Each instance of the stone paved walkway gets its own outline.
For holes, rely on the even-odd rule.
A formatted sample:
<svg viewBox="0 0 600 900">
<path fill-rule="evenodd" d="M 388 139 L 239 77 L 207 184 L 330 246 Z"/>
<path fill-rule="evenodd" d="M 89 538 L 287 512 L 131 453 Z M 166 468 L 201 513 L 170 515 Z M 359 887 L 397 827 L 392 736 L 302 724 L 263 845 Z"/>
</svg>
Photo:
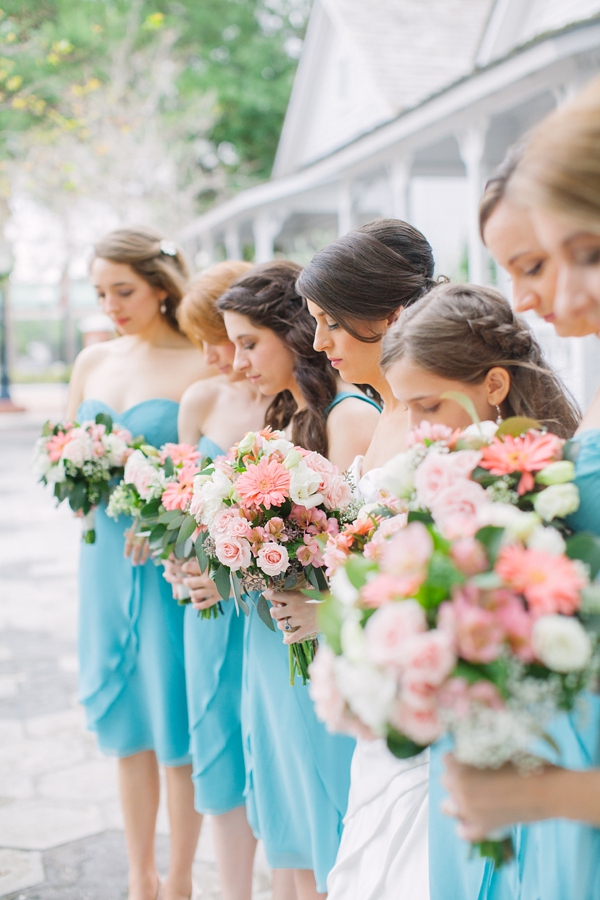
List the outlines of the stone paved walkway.
<svg viewBox="0 0 600 900">
<path fill-rule="evenodd" d="M 56 510 L 49 491 L 36 484 L 29 470 L 31 451 L 42 421 L 49 416 L 60 417 L 64 392 L 52 388 L 15 391 L 17 401 L 29 407 L 28 413 L 0 415 L 0 897 L 17 900 L 125 900 L 127 864 L 117 792 L 115 761 L 100 756 L 93 737 L 84 729 L 83 716 L 76 700 L 76 578 L 80 534 L 78 524 L 66 507 Z M 210 836 L 210 823 L 206 821 L 197 855 L 194 875 L 204 900 L 220 900 Z M 168 826 L 164 806 L 160 809 L 156 852 L 162 872 L 168 865 Z M 263 858 L 257 860 L 254 900 L 266 900 L 270 897 L 268 873 Z"/>
</svg>

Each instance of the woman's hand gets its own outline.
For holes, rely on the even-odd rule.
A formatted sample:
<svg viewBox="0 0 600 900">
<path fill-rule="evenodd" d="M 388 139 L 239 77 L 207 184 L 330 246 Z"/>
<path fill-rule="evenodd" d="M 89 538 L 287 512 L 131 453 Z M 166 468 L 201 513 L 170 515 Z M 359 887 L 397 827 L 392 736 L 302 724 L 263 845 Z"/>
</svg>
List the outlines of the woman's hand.
<svg viewBox="0 0 600 900">
<path fill-rule="evenodd" d="M 147 538 L 141 536 L 136 533 L 136 527 L 134 523 L 125 533 L 125 543 L 124 554 L 126 558 L 130 558 L 132 565 L 136 566 L 145 564 L 149 556 L 150 548 Z"/>
<path fill-rule="evenodd" d="M 215 605 L 223 599 L 220 594 L 213 580 L 206 574 L 202 574 L 197 559 L 193 558 L 182 565 L 183 583 L 189 588 L 191 602 L 194 608 L 199 611 L 205 610 Z"/>
<path fill-rule="evenodd" d="M 545 765 L 539 770 L 526 775 L 521 773 L 511 764 L 507 764 L 498 769 L 480 769 L 460 763 L 450 754 L 445 757 L 446 770 L 441 781 L 451 795 L 442 803 L 443 813 L 461 820 L 457 830 L 460 837 L 470 841 L 479 841 L 496 830 L 519 822 L 534 821 L 548 817 L 542 799 L 544 792 L 544 782 L 558 770 L 554 766 Z"/>
<path fill-rule="evenodd" d="M 286 645 L 302 641 L 318 632 L 317 611 L 317 604 L 311 601 L 301 591 L 291 590 L 281 591 L 265 590 L 264 595 L 273 605 L 269 612 L 284 636 L 283 640 Z"/>
</svg>

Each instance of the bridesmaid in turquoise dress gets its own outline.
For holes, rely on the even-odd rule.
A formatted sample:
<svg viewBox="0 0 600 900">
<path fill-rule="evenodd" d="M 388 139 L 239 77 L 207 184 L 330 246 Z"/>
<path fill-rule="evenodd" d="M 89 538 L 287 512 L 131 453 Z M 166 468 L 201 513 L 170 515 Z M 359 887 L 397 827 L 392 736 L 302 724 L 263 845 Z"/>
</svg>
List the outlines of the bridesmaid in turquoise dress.
<svg viewBox="0 0 600 900">
<path fill-rule="evenodd" d="M 256 836 L 263 841 L 269 865 L 275 870 L 292 870 L 297 900 L 315 900 L 326 891 L 326 878 L 336 859 L 347 802 L 353 741 L 347 737 L 329 734 L 317 719 L 306 686 L 289 684 L 288 648 L 282 643 L 281 635 L 268 629 L 251 606 L 245 629 L 242 722 L 247 771 L 246 798 L 248 817 Z M 344 470 L 355 456 L 366 450 L 379 415 L 369 398 L 354 391 L 337 396 L 340 386 L 324 355 L 313 350 L 314 322 L 294 286 L 301 268 L 291 262 L 279 261 L 257 267 L 224 294 L 217 305 L 223 312 L 228 335 L 236 347 L 234 367 L 272 401 L 266 415 L 266 424 L 283 429 L 294 443 L 323 453 Z"/>
<path fill-rule="evenodd" d="M 174 604 L 161 573 L 147 557 L 145 545 L 131 536 L 126 518 L 114 523 L 101 506 L 96 512 L 96 543 L 82 546 L 80 570 L 80 619 L 79 626 L 80 694 L 89 727 L 96 732 L 101 751 L 119 757 L 119 780 L 129 864 L 129 900 L 155 900 L 160 889 L 154 854 L 154 836 L 159 797 L 158 763 L 166 767 L 171 829 L 171 863 L 162 894 L 163 900 L 180 900 L 192 893 L 191 870 L 200 824 L 193 807 L 183 648 L 183 611 Z M 177 440 L 178 401 L 189 384 L 210 374 L 199 353 L 179 331 L 174 311 L 184 292 L 187 267 L 175 247 L 148 228 L 113 231 L 96 244 L 91 271 L 102 311 L 111 317 L 121 337 L 116 340 L 90 346 L 77 357 L 71 381 L 68 418 L 86 419 L 104 411 L 135 434 L 142 433 L 153 445 Z"/>
<path fill-rule="evenodd" d="M 234 602 L 221 603 L 219 618 L 206 620 L 199 615 L 206 606 L 206 598 L 214 595 L 214 584 L 202 576 L 194 559 L 184 565 L 169 560 L 165 566 L 165 577 L 173 584 L 185 582 L 192 602 L 185 607 L 184 624 L 185 673 L 196 811 L 212 816 L 212 832 L 223 900 L 250 900 L 252 891 L 252 872 L 256 841 L 246 818 L 245 799 L 245 768 L 241 728 L 241 706 L 244 617 L 237 615 Z M 216 299 L 239 277 L 253 267 L 240 261 L 227 261 L 215 265 L 198 277 L 187 292 L 178 310 L 178 318 L 184 333 L 203 351 L 204 359 L 220 374 L 192 385 L 182 397 L 179 416 L 179 440 L 197 445 L 203 456 L 213 458 L 222 455 L 248 431 L 262 428 L 266 406 L 264 398 L 244 377 L 233 372 L 232 365 L 235 349 L 228 340 L 222 317 L 215 308 Z M 235 865 L 231 864 L 231 847 L 235 847 Z"/>
</svg>

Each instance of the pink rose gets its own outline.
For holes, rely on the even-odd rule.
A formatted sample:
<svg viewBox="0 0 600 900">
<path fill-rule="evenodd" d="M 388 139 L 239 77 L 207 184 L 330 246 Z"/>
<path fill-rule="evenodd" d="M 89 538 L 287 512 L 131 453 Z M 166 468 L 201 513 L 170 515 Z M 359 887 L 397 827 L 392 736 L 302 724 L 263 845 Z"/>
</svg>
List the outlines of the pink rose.
<svg viewBox="0 0 600 900">
<path fill-rule="evenodd" d="M 410 574 L 398 576 L 379 574 L 371 580 L 361 589 L 360 596 L 362 605 L 368 608 L 377 608 L 392 601 L 402 600 L 412 597 L 420 586 L 423 580 L 422 576 L 418 574 Z"/>
<path fill-rule="evenodd" d="M 447 632 L 434 629 L 415 635 L 408 641 L 403 657 L 403 662 L 406 682 L 422 681 L 434 686 L 439 686 L 450 674 L 457 663 L 453 639 Z"/>
<path fill-rule="evenodd" d="M 431 513 L 443 536 L 450 540 L 467 536 L 473 536 L 479 528 L 478 517 L 478 510 L 487 500 L 486 492 L 479 484 L 467 480 L 463 480 L 443 489 L 437 494 L 435 502 L 431 505 Z"/>
<path fill-rule="evenodd" d="M 367 654 L 371 662 L 376 665 L 400 668 L 404 665 L 404 649 L 408 640 L 426 629 L 427 625 L 425 612 L 416 600 L 409 599 L 404 601 L 388 603 L 380 608 L 371 616 L 366 625 L 365 631 Z"/>
<path fill-rule="evenodd" d="M 331 509 L 342 509 L 348 505 L 352 498 L 352 492 L 349 484 L 341 475 L 335 474 L 326 478 L 322 489 L 324 494 L 326 505 Z"/>
<path fill-rule="evenodd" d="M 407 526 L 407 516 L 405 512 L 391 517 L 384 519 L 371 540 L 364 546 L 364 556 L 369 559 L 379 559 L 386 545 L 387 539 Z"/>
<path fill-rule="evenodd" d="M 452 544 L 450 552 L 452 560 L 460 571 L 468 577 L 470 577 L 486 570 L 489 564 L 486 552 L 482 544 L 473 537 L 464 537 L 457 540 Z"/>
<path fill-rule="evenodd" d="M 471 662 L 484 663 L 489 663 L 500 657 L 506 637 L 505 631 L 497 612 L 493 610 L 484 608 L 478 604 L 470 601 L 470 595 L 463 588 L 455 591 L 452 607 L 455 619 L 456 637 L 459 655 Z"/>
<path fill-rule="evenodd" d="M 220 536 L 215 541 L 216 555 L 220 562 L 234 572 L 242 568 L 247 568 L 250 564 L 252 559 L 250 545 L 246 539 L 242 538 L 233 538 L 225 536 Z"/>
<path fill-rule="evenodd" d="M 277 576 L 283 572 L 288 568 L 289 560 L 288 552 L 285 546 L 272 542 L 268 542 L 263 544 L 258 553 L 257 560 L 258 565 L 268 576 Z"/>
<path fill-rule="evenodd" d="M 528 612 L 520 598 L 514 596 L 511 600 L 499 606 L 496 614 L 504 630 L 513 653 L 524 662 L 532 662 L 535 656 L 531 641 L 534 620 L 532 615 Z"/>
<path fill-rule="evenodd" d="M 412 522 L 390 539 L 382 555 L 382 570 L 387 574 L 398 576 L 413 574 L 425 577 L 425 569 L 433 551 L 433 541 L 429 532 L 422 522 Z"/>
<path fill-rule="evenodd" d="M 427 746 L 439 738 L 443 732 L 443 727 L 438 717 L 435 709 L 420 709 L 412 706 L 404 701 L 400 701 L 392 718 L 392 723 L 396 729 L 421 746 Z"/>
<path fill-rule="evenodd" d="M 447 453 L 432 451 L 426 456 L 415 472 L 414 480 L 419 505 L 428 509 L 436 500 L 440 492 L 449 487 L 468 479 L 481 458 L 480 451 L 462 451 Z"/>
</svg>

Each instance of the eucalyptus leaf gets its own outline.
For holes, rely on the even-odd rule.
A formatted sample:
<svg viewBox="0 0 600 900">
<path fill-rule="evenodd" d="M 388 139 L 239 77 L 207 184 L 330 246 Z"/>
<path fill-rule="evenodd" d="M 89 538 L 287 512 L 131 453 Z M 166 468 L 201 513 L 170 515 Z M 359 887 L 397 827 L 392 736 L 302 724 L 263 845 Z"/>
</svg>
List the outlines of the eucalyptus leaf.
<svg viewBox="0 0 600 900">
<path fill-rule="evenodd" d="M 181 525 L 177 538 L 177 543 L 185 543 L 193 534 L 197 527 L 196 519 L 188 514 Z"/>
<path fill-rule="evenodd" d="M 173 461 L 171 457 L 167 456 L 163 464 L 164 473 L 166 478 L 171 478 L 175 473 L 175 469 Z"/>
<path fill-rule="evenodd" d="M 460 405 L 467 413 L 471 418 L 472 422 L 478 424 L 480 423 L 480 419 L 475 408 L 473 401 L 467 396 L 461 392 L 453 391 L 446 391 L 439 396 L 443 399 L 449 399 L 454 401 Z"/>
<path fill-rule="evenodd" d="M 220 565 L 213 575 L 213 579 L 221 597 L 225 600 L 229 600 L 230 594 L 230 571 L 227 566 Z"/>
<path fill-rule="evenodd" d="M 209 560 L 203 546 L 203 542 L 198 538 L 195 543 L 195 551 L 196 555 L 200 568 L 201 572 L 204 573 L 209 565 Z"/>
<path fill-rule="evenodd" d="M 276 630 L 275 624 L 270 614 L 270 608 L 265 596 L 261 592 L 256 602 L 256 608 L 258 615 L 265 625 L 272 631 Z"/>
<path fill-rule="evenodd" d="M 521 435 L 530 430 L 541 430 L 542 426 L 540 422 L 532 418 L 517 416 L 506 418 L 501 424 L 496 433 L 497 436 L 504 436 L 506 435 L 516 437 Z"/>
<path fill-rule="evenodd" d="M 160 515 L 157 521 L 160 523 L 168 524 L 176 519 L 181 517 L 182 513 L 178 510 L 171 510 L 165 512 Z"/>
<path fill-rule="evenodd" d="M 167 526 L 167 530 L 170 531 L 180 528 L 186 517 L 180 513 L 177 517 L 168 522 Z"/>
</svg>

